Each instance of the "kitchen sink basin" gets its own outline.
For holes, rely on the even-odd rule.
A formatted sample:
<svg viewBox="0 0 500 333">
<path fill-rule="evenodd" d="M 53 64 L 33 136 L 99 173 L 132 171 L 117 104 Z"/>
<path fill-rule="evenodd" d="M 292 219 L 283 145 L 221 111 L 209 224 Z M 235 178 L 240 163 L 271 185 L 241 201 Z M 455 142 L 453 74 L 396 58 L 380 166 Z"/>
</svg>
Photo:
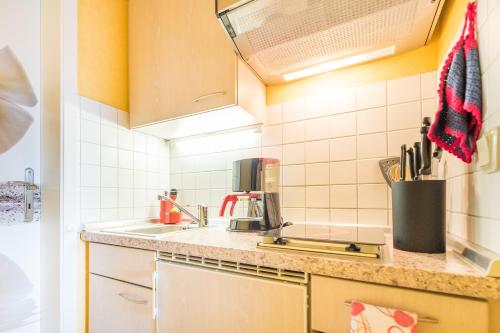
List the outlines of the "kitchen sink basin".
<svg viewBox="0 0 500 333">
<path fill-rule="evenodd" d="M 178 223 L 180 224 L 164 225 L 157 225 L 145 224 L 129 226 L 111 228 L 100 230 L 108 233 L 114 233 L 136 235 L 140 236 L 155 237 L 155 238 L 160 237 L 171 232 L 181 231 L 186 230 L 199 228 L 196 224 L 184 223 Z"/>
</svg>

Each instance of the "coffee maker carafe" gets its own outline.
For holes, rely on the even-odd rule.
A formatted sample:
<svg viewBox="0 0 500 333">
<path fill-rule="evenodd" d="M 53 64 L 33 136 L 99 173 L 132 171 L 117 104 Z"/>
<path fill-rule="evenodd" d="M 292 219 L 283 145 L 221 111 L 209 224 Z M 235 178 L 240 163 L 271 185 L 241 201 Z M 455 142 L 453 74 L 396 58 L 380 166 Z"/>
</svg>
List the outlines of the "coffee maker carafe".
<svg viewBox="0 0 500 333">
<path fill-rule="evenodd" d="M 282 223 L 280 209 L 279 190 L 280 168 L 279 160 L 268 158 L 251 158 L 239 160 L 233 162 L 233 168 L 232 187 L 233 193 L 226 196 L 220 210 L 220 216 L 224 216 L 228 204 L 231 204 L 229 215 L 231 216 L 228 230 L 233 231 L 265 231 L 280 228 Z"/>
</svg>

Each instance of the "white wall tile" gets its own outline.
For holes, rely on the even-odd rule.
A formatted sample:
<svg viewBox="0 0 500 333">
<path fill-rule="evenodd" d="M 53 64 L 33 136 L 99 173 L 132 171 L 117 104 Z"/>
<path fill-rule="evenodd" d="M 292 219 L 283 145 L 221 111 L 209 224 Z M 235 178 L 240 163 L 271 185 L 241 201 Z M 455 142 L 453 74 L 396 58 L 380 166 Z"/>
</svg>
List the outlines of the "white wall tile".
<svg viewBox="0 0 500 333">
<path fill-rule="evenodd" d="M 327 162 L 329 161 L 330 147 L 329 140 L 321 140 L 319 141 L 313 141 L 305 143 L 305 163 Z"/>
<path fill-rule="evenodd" d="M 118 207 L 124 208 L 129 207 L 133 207 L 133 190 L 131 189 L 120 189 L 118 192 Z"/>
<path fill-rule="evenodd" d="M 330 163 L 330 180 L 331 184 L 356 184 L 357 180 L 357 170 L 356 161 L 355 160 L 351 161 L 334 162 Z"/>
<path fill-rule="evenodd" d="M 386 82 L 377 82 L 361 86 L 356 88 L 356 109 L 361 110 L 371 108 L 381 107 L 386 105 Z"/>
<path fill-rule="evenodd" d="M 118 131 L 118 147 L 121 149 L 129 150 L 133 150 L 134 148 L 133 138 L 134 138 L 133 134 L 131 131 L 120 128 Z"/>
<path fill-rule="evenodd" d="M 388 215 L 388 211 L 384 209 L 358 209 L 358 224 L 375 225 L 387 225 Z"/>
<path fill-rule="evenodd" d="M 101 188 L 101 208 L 114 208 L 118 207 L 118 190 L 115 188 Z"/>
<path fill-rule="evenodd" d="M 306 185 L 329 185 L 329 163 L 316 163 L 314 164 L 306 164 Z"/>
<path fill-rule="evenodd" d="M 100 189 L 96 187 L 97 188 L 93 188 L 83 187 L 80 192 L 81 208 L 83 209 L 100 208 Z"/>
<path fill-rule="evenodd" d="M 283 106 L 283 122 L 290 122 L 299 120 L 303 120 L 305 116 L 305 100 L 303 99 L 296 99 L 298 100 L 294 100 L 284 103 Z"/>
<path fill-rule="evenodd" d="M 83 142 L 81 145 L 81 163 L 84 164 L 88 164 L 99 165 L 100 163 L 100 146 L 96 144 L 88 143 Z"/>
<path fill-rule="evenodd" d="M 305 187 L 283 187 L 283 206 L 286 207 L 304 207 L 305 205 Z"/>
<path fill-rule="evenodd" d="M 145 153 L 147 150 L 147 136 L 141 133 L 135 132 L 133 133 L 134 141 L 134 151 L 137 152 L 141 152 Z"/>
<path fill-rule="evenodd" d="M 358 175 L 357 182 L 361 184 L 366 183 L 384 183 L 385 181 L 379 167 L 379 159 L 368 159 L 366 160 L 358 160 L 357 165 Z"/>
<path fill-rule="evenodd" d="M 90 99 L 81 96 L 80 101 L 81 111 L 81 115 L 82 119 L 90 120 L 96 122 L 100 122 L 100 107 L 99 103 Z"/>
<path fill-rule="evenodd" d="M 304 105 L 306 106 L 305 113 L 305 118 L 314 118 L 324 116 L 331 114 L 331 106 L 330 99 L 328 95 L 316 95 L 307 97 Z"/>
<path fill-rule="evenodd" d="M 209 189 L 210 187 L 210 172 L 201 172 L 196 174 L 196 188 L 199 189 Z"/>
<path fill-rule="evenodd" d="M 414 102 L 392 105 L 388 107 L 388 131 L 415 128 L 421 126 L 422 117 L 421 106 L 421 101 L 414 101 Z"/>
<path fill-rule="evenodd" d="M 387 186 L 384 184 L 359 184 L 358 187 L 358 208 L 387 208 Z"/>
<path fill-rule="evenodd" d="M 267 106 L 266 111 L 266 116 L 265 125 L 272 125 L 281 124 L 283 119 L 283 105 L 281 104 L 274 104 L 276 105 Z"/>
<path fill-rule="evenodd" d="M 310 119 L 305 121 L 305 139 L 306 141 L 326 139 L 330 136 L 329 122 L 327 117 L 323 117 L 321 118 Z"/>
<path fill-rule="evenodd" d="M 332 114 L 336 114 L 353 111 L 356 109 L 356 88 L 349 88 L 347 89 L 337 90 L 332 92 L 330 95 L 331 101 L 331 108 Z"/>
<path fill-rule="evenodd" d="M 271 126 L 264 126 L 262 132 L 262 142 L 263 146 L 267 146 L 278 145 L 282 144 L 283 139 L 282 126 L 283 125 L 273 125 Z"/>
<path fill-rule="evenodd" d="M 283 143 L 286 144 L 290 143 L 303 142 L 305 139 L 305 122 L 303 121 L 296 121 L 298 122 L 286 123 L 288 124 L 283 124 Z"/>
<path fill-rule="evenodd" d="M 357 114 L 357 134 L 364 134 L 380 132 L 385 132 L 387 129 L 387 112 L 385 107 L 379 107 L 381 108 L 376 108 L 358 111 Z"/>
<path fill-rule="evenodd" d="M 436 98 L 437 97 L 438 85 L 438 75 L 436 71 L 431 71 L 433 72 L 429 72 L 421 74 L 421 89 L 422 99 Z"/>
<path fill-rule="evenodd" d="M 283 146 L 283 159 L 282 164 L 286 165 L 289 164 L 300 164 L 305 163 L 305 144 L 303 143 L 296 143 L 294 144 L 288 144 Z"/>
<path fill-rule="evenodd" d="M 133 169 L 133 152 L 131 151 L 123 150 L 119 150 L 118 153 L 118 165 L 120 168 Z"/>
<path fill-rule="evenodd" d="M 144 172 L 147 168 L 146 159 L 147 154 L 139 152 L 135 152 L 134 151 L 133 156 L 134 162 L 133 160 L 134 169 L 139 170 L 143 170 Z"/>
<path fill-rule="evenodd" d="M 291 186 L 304 185 L 305 183 L 305 169 L 304 165 L 288 165 L 283 167 L 283 186 Z"/>
<path fill-rule="evenodd" d="M 357 224 L 357 210 L 355 209 L 332 209 L 330 212 L 331 218 L 330 216 L 330 221 L 334 224 Z"/>
<path fill-rule="evenodd" d="M 400 156 L 400 149 L 402 144 L 406 144 L 408 149 L 413 143 L 421 140 L 420 135 L 419 128 L 414 129 L 405 130 L 390 132 L 388 132 L 388 156 Z"/>
<path fill-rule="evenodd" d="M 225 188 L 231 185 L 232 184 L 226 184 L 226 171 L 214 171 L 210 172 L 210 188 Z"/>
<path fill-rule="evenodd" d="M 434 119 L 434 117 L 437 111 L 439 106 L 439 102 L 437 98 L 432 98 L 430 99 L 423 99 L 422 102 L 422 118 L 425 117 L 431 117 L 431 119 Z"/>
<path fill-rule="evenodd" d="M 113 147 L 117 147 L 118 143 L 118 131 L 116 126 L 111 126 L 103 124 L 101 124 L 101 145 Z"/>
<path fill-rule="evenodd" d="M 332 161 L 351 160 L 356 158 L 356 139 L 355 135 L 350 137 L 346 137 L 338 138 L 330 140 L 330 160 Z"/>
<path fill-rule="evenodd" d="M 349 113 L 340 114 L 331 116 L 329 120 L 330 126 L 330 136 L 334 138 L 339 137 L 353 136 L 356 135 L 357 128 L 356 121 L 356 112 L 351 112 Z"/>
<path fill-rule="evenodd" d="M 262 149 L 262 157 L 269 158 L 274 158 L 279 160 L 282 161 L 283 159 L 282 145 L 276 145 L 278 146 L 274 146 L 264 147 Z"/>
<path fill-rule="evenodd" d="M 134 171 L 130 169 L 118 169 L 118 186 L 120 189 L 125 188 L 133 188 L 134 175 Z"/>
<path fill-rule="evenodd" d="M 101 146 L 101 165 L 103 166 L 114 167 L 118 167 L 118 152 L 117 148 L 111 147 Z"/>
<path fill-rule="evenodd" d="M 419 100 L 421 98 L 421 94 L 420 75 L 411 76 L 388 81 L 387 84 L 387 104 L 389 105 Z"/>
<path fill-rule="evenodd" d="M 357 159 L 379 158 L 387 157 L 387 133 L 378 133 L 376 134 L 361 135 L 357 137 Z"/>
<path fill-rule="evenodd" d="M 100 144 L 100 124 L 96 122 L 87 120 L 85 120 L 85 119 L 81 121 L 81 141 L 83 142 L 87 142 L 91 143 Z"/>
<path fill-rule="evenodd" d="M 117 168 L 109 167 L 101 167 L 101 187 L 118 187 L 118 170 Z"/>
<path fill-rule="evenodd" d="M 99 187 L 100 185 L 100 166 L 90 165 L 82 165 L 81 168 L 81 186 L 84 187 Z"/>
<path fill-rule="evenodd" d="M 345 209 L 348 208 L 352 208 L 356 209 L 358 205 L 357 204 L 357 185 L 334 185 L 330 187 L 331 192 L 330 197 L 331 201 L 330 206 L 334 208 L 341 208 Z"/>
<path fill-rule="evenodd" d="M 330 196 L 329 190 L 330 192 L 329 186 L 306 186 L 306 207 L 311 208 L 329 208 Z"/>
</svg>

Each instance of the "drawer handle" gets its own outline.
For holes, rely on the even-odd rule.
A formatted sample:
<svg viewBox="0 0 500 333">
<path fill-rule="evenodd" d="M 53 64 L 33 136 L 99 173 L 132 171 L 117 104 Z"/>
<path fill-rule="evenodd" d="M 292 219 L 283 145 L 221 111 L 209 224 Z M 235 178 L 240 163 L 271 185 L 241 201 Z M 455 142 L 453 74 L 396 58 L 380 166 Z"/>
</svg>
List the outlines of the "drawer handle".
<svg viewBox="0 0 500 333">
<path fill-rule="evenodd" d="M 438 319 L 432 317 L 424 316 L 417 314 L 418 320 L 418 322 L 425 323 L 431 323 L 435 324 L 439 323 Z M 344 302 L 344 305 L 348 307 L 351 307 L 352 301 L 349 300 Z"/>
<path fill-rule="evenodd" d="M 191 101 L 195 103 L 208 98 L 211 97 L 221 95 L 225 95 L 226 93 L 226 91 L 220 91 L 212 93 L 211 93 L 197 97 Z"/>
<path fill-rule="evenodd" d="M 148 303 L 148 301 L 146 300 L 137 299 L 130 295 L 126 293 L 118 293 L 118 295 L 127 301 L 131 302 L 135 304 L 139 304 L 143 305 Z"/>
</svg>

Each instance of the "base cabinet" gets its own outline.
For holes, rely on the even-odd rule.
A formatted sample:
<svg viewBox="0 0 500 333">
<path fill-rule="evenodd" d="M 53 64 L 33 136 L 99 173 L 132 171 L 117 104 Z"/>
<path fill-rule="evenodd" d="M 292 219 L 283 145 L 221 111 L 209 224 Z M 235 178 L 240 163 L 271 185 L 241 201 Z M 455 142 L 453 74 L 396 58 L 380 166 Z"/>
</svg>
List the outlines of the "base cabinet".
<svg viewBox="0 0 500 333">
<path fill-rule="evenodd" d="M 89 333 L 109 333 L 113 332 L 126 333 L 155 333 L 155 322 L 153 318 L 152 290 L 147 288 L 101 276 L 90 273 L 89 314 Z"/>
<path fill-rule="evenodd" d="M 313 332 L 337 333 L 350 331 L 350 308 L 343 303 L 354 300 L 375 305 L 414 312 L 421 316 L 433 318 L 437 322 L 418 322 L 416 332 L 421 333 L 488 333 L 488 303 L 485 301 L 412 290 L 400 288 L 319 276 L 313 276 L 311 280 L 311 316 Z"/>
<path fill-rule="evenodd" d="M 158 324 L 158 332 L 195 333 L 274 333 L 280 332 L 295 333 L 307 333 L 307 288 L 301 285 L 223 272 L 167 262 L 159 262 L 157 266 L 158 280 L 157 284 Z"/>
</svg>

